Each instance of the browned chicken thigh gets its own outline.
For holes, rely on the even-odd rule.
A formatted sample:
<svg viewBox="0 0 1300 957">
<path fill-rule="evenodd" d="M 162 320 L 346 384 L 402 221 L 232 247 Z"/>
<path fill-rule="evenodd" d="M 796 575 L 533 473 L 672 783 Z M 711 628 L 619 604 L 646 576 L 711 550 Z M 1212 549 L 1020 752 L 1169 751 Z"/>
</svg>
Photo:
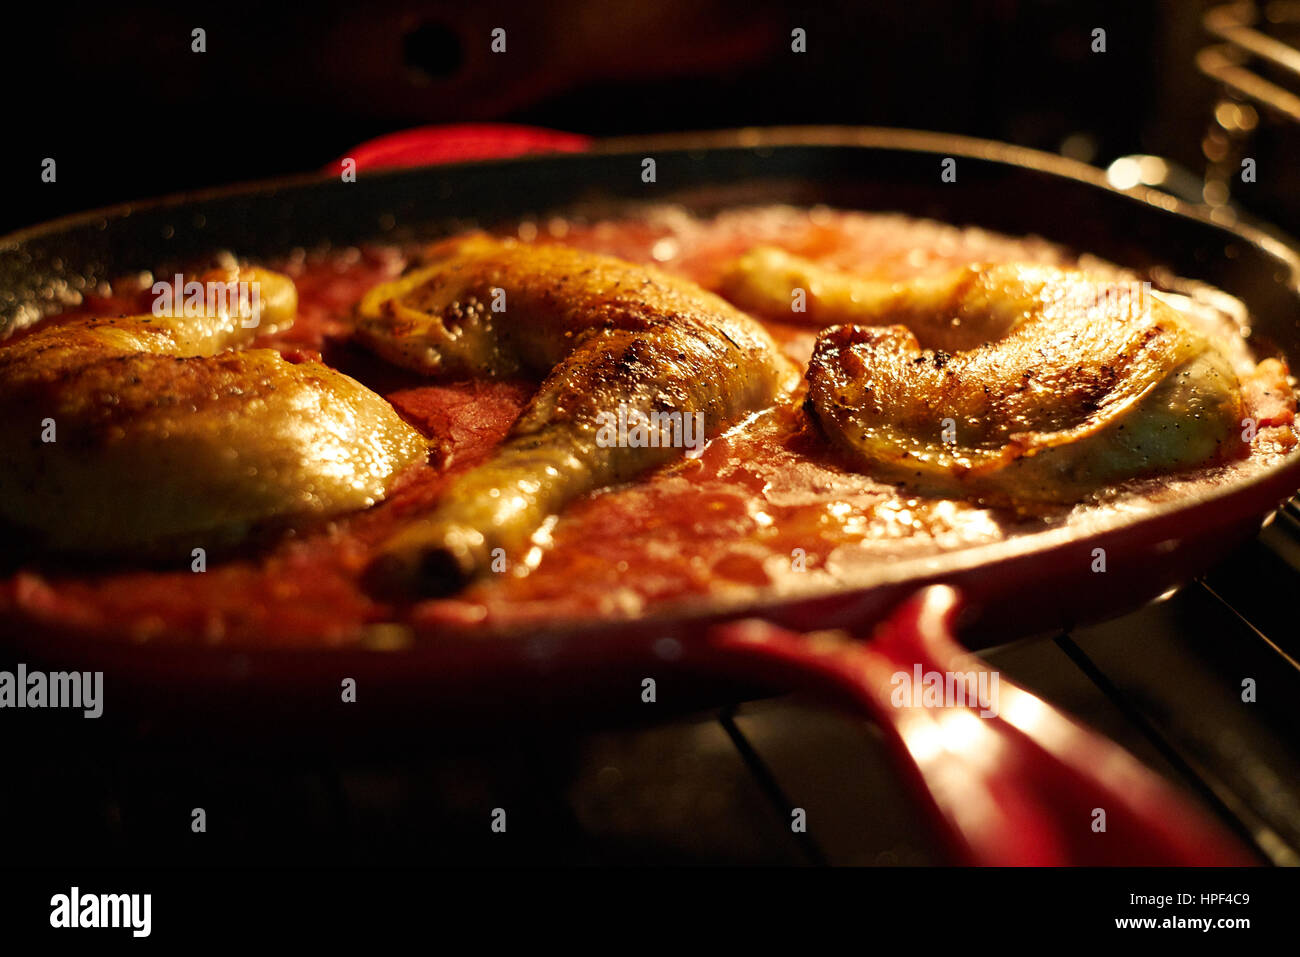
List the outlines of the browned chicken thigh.
<svg viewBox="0 0 1300 957">
<path fill-rule="evenodd" d="M 546 521 L 575 497 L 682 456 L 684 449 L 677 427 L 701 415 L 704 434 L 713 435 L 772 402 L 779 393 L 797 383 L 797 371 L 780 354 L 761 325 L 690 282 L 610 257 L 558 246 L 534 246 L 472 234 L 434 247 L 425 265 L 368 293 L 359 308 L 358 337 L 380 355 L 422 373 L 456 375 L 540 374 L 545 379 L 501 447 L 487 461 L 453 481 L 434 512 L 389 540 L 373 572 L 378 583 L 422 593 L 450 591 L 489 568 L 494 554 L 518 557 Z M 647 442 L 608 441 L 602 430 L 623 408 L 625 418 L 653 417 Z"/>
<path fill-rule="evenodd" d="M 809 407 L 830 439 L 873 475 L 943 495 L 969 495 L 1009 505 L 1075 501 L 1104 486 L 1135 476 L 1211 463 L 1243 451 L 1244 409 L 1240 385 L 1230 362 L 1176 311 L 1141 285 L 1078 270 L 1014 264 L 959 269 L 940 276 L 894 283 L 861 278 L 821 267 L 781 250 L 758 249 L 735 263 L 724 282 L 729 296 L 757 312 L 791 319 L 791 289 L 804 289 L 809 322 L 843 323 L 820 334 L 809 370 Z"/>
<path fill-rule="evenodd" d="M 296 316 L 296 289 L 288 277 L 262 269 L 207 273 L 202 282 L 245 283 L 258 290 L 256 316 L 250 302 L 176 315 L 56 320 L 0 349 L 0 445 L 7 461 L 0 471 L 0 516 L 50 550 L 188 557 L 192 548 L 237 544 L 259 525 L 333 515 L 369 506 L 381 498 L 396 472 L 427 454 L 425 441 L 380 397 L 354 380 L 318 362 L 291 363 L 271 349 L 238 349 L 259 333 L 290 325 Z"/>
</svg>

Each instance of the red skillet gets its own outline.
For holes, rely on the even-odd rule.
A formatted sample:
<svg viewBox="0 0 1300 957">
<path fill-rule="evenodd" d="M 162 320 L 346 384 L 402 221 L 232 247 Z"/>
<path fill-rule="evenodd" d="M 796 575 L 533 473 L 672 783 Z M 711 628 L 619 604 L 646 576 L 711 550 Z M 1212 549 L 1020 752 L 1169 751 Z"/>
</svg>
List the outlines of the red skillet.
<svg viewBox="0 0 1300 957">
<path fill-rule="evenodd" d="M 456 718 L 472 726 L 494 719 L 634 711 L 641 676 L 663 676 L 661 700 L 683 709 L 720 698 L 718 675 L 786 687 L 802 683 L 857 704 L 890 729 L 959 859 L 984 863 L 1140 862 L 1235 863 L 1246 860 L 1233 845 L 1132 759 L 1003 680 L 999 718 L 970 720 L 969 708 L 893 708 L 882 680 L 899 671 L 944 671 L 957 654 L 940 623 L 953 607 L 950 592 L 925 592 L 869 646 L 799 636 L 800 631 L 839 629 L 859 635 L 921 586 L 940 581 L 961 588 L 973 617 L 967 639 L 1005 638 L 1128 609 L 1191 577 L 1246 537 L 1300 484 L 1300 459 L 1292 458 L 1262 475 L 1081 534 L 1064 529 L 868 571 L 832 589 L 766 596 L 757 601 L 694 601 L 627 622 L 570 621 L 467 641 L 426 634 L 398 650 L 291 651 L 122 648 L 30 626 L 4 629 L 21 654 L 111 671 L 115 687 L 134 689 L 140 714 L 214 712 L 264 728 L 273 721 L 320 729 L 333 716 L 355 729 L 367 716 L 385 728 Z M 954 137 L 880 130 L 784 130 L 601 144 L 591 154 L 365 175 L 348 192 L 337 189 L 338 178 L 273 183 L 77 217 L 0 239 L 0 302 L 27 303 L 61 271 L 91 278 L 223 246 L 265 255 L 321 236 L 354 243 L 396 223 L 417 223 L 477 214 L 480 221 L 514 218 L 588 197 L 594 182 L 603 198 L 646 197 L 633 177 L 641 156 L 653 153 L 693 206 L 782 200 L 893 209 L 1019 233 L 1035 232 L 1131 265 L 1146 265 L 1150 251 L 1181 275 L 1202 278 L 1245 299 L 1260 328 L 1296 366 L 1300 356 L 1300 260 L 1285 246 L 1253 229 L 1217 225 L 1161 193 L 1111 191 L 1098 171 L 1031 151 Z M 337 692 L 340 675 L 358 679 L 368 707 L 341 713 Z M 968 189 L 945 189 L 929 166 L 956 156 Z M 1109 829 L 1096 841 L 1091 815 L 1096 808 L 1108 811 Z M 197 223 L 180 246 L 157 242 L 176 235 L 175 222 Z M 1090 573 L 1095 548 L 1107 549 L 1109 573 Z"/>
</svg>

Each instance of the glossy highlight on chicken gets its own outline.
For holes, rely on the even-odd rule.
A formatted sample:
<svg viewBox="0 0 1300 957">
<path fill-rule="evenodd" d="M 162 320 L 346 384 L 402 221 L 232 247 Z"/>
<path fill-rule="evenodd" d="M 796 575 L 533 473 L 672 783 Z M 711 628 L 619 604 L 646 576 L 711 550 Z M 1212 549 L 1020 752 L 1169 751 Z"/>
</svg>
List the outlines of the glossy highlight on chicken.
<svg viewBox="0 0 1300 957">
<path fill-rule="evenodd" d="M 668 440 L 634 448 L 598 442 L 601 421 L 625 407 L 646 414 L 701 415 L 711 435 L 768 406 L 799 377 L 760 324 L 689 281 L 610 257 L 558 246 L 534 246 L 472 234 L 442 243 L 428 252 L 425 264 L 399 279 L 371 290 L 361 302 L 357 322 L 358 339 L 391 361 L 426 374 L 488 376 L 530 373 L 545 377 L 504 442 L 486 462 L 455 479 L 433 512 L 392 537 L 372 569 L 376 584 L 422 594 L 450 592 L 488 569 L 495 553 L 516 560 L 530 548 L 546 521 L 582 493 L 632 478 L 646 469 L 681 457 L 683 450 Z"/>
<path fill-rule="evenodd" d="M 49 322 L 0 349 L 0 444 L 8 460 L 0 473 L 0 517 L 51 551 L 187 558 L 192 548 L 234 546 L 263 528 L 334 515 L 375 504 L 402 469 L 427 455 L 426 442 L 386 401 L 355 380 L 317 361 L 291 363 L 273 349 L 240 349 L 258 334 L 287 327 L 294 322 L 298 295 L 289 277 L 262 269 L 219 269 L 202 277 L 210 283 L 252 283 L 259 291 L 255 317 L 248 302 L 185 314 L 85 318 Z"/>
</svg>

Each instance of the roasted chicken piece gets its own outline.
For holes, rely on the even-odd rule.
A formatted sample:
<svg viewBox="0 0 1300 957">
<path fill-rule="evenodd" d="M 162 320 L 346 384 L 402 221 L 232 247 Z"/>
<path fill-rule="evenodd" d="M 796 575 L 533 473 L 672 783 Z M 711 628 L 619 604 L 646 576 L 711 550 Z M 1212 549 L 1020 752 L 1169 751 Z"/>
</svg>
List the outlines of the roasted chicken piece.
<svg viewBox="0 0 1300 957">
<path fill-rule="evenodd" d="M 797 385 L 797 374 L 759 324 L 690 282 L 613 258 L 558 246 L 533 246 L 477 234 L 445 242 L 431 250 L 427 262 L 407 275 L 370 291 L 359 306 L 358 339 L 391 361 L 423 373 L 462 376 L 532 373 L 545 378 L 503 444 L 487 461 L 454 479 L 436 509 L 388 541 L 372 570 L 375 585 L 428 594 L 452 591 L 489 568 L 497 548 L 514 558 L 531 544 L 542 525 L 575 497 L 681 456 L 684 451 L 664 420 L 646 445 L 602 441 L 602 423 L 619 414 L 702 416 L 705 434 L 714 434 L 752 412 L 767 407 L 782 390 Z"/>
<path fill-rule="evenodd" d="M 255 527 L 345 512 L 375 503 L 397 471 L 427 454 L 426 442 L 385 401 L 354 380 L 317 362 L 291 363 L 270 349 L 235 350 L 261 332 L 290 325 L 296 315 L 297 293 L 290 278 L 258 268 L 208 272 L 200 283 L 254 283 L 258 296 L 193 311 L 201 314 L 55 320 L 0 348 L 0 442 L 7 463 L 0 471 L 0 519 L 33 534 L 44 548 L 93 553 L 129 552 L 144 556 L 189 555 L 191 548 L 237 544 Z"/>
<path fill-rule="evenodd" d="M 720 292 L 735 305 L 765 318 L 816 326 L 901 324 L 912 331 L 924 347 L 954 352 L 973 348 L 1004 337 L 1023 317 L 1026 302 L 1008 295 L 993 282 L 980 282 L 979 270 L 936 277 L 920 277 L 901 283 L 885 282 L 829 268 L 776 247 L 757 247 L 731 264 L 722 277 Z M 796 291 L 802 293 L 800 310 L 794 308 Z M 963 274 L 969 286 L 959 287 Z"/>
<path fill-rule="evenodd" d="M 1212 463 L 1244 451 L 1241 387 L 1229 361 L 1175 311 L 1138 285 L 1076 271 L 1027 264 L 960 269 L 940 278 L 893 284 L 854 280 L 850 299 L 836 297 L 835 316 L 858 324 L 828 329 L 819 337 L 808 373 L 808 406 L 829 438 L 870 474 L 941 494 L 969 496 L 1013 506 L 1077 501 L 1096 490 L 1126 478 Z"/>
</svg>

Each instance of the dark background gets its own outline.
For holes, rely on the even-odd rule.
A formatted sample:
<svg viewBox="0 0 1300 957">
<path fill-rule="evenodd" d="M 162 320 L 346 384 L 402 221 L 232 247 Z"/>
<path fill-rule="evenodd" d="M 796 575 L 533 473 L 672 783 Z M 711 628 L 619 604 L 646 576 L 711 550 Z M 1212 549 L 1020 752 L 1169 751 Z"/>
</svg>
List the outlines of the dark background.
<svg viewBox="0 0 1300 957">
<path fill-rule="evenodd" d="M 462 3 L 381 1 L 367 4 L 331 2 L 275 10 L 258 3 L 113 5 L 32 3 L 8 23 L 0 47 L 6 138 L 0 232 L 85 208 L 182 190 L 316 169 L 369 137 L 416 125 L 455 122 L 517 122 L 598 135 L 780 124 L 871 124 L 961 132 L 1041 148 L 1104 165 L 1119 154 L 1154 151 L 1202 173 L 1200 142 L 1214 103 L 1214 86 L 1197 74 L 1192 57 L 1205 42 L 1199 0 L 1021 0 L 869 2 L 790 5 L 764 0 L 657 0 L 653 3 L 547 0 Z M 58 183 L 40 182 L 40 163 L 48 155 L 58 160 Z M 507 29 L 507 54 L 489 53 L 490 30 Z M 807 29 L 808 53 L 790 52 L 792 28 Z M 190 52 L 192 28 L 207 30 L 207 53 Z M 1091 53 L 1091 30 L 1107 30 L 1107 52 Z"/>
</svg>

